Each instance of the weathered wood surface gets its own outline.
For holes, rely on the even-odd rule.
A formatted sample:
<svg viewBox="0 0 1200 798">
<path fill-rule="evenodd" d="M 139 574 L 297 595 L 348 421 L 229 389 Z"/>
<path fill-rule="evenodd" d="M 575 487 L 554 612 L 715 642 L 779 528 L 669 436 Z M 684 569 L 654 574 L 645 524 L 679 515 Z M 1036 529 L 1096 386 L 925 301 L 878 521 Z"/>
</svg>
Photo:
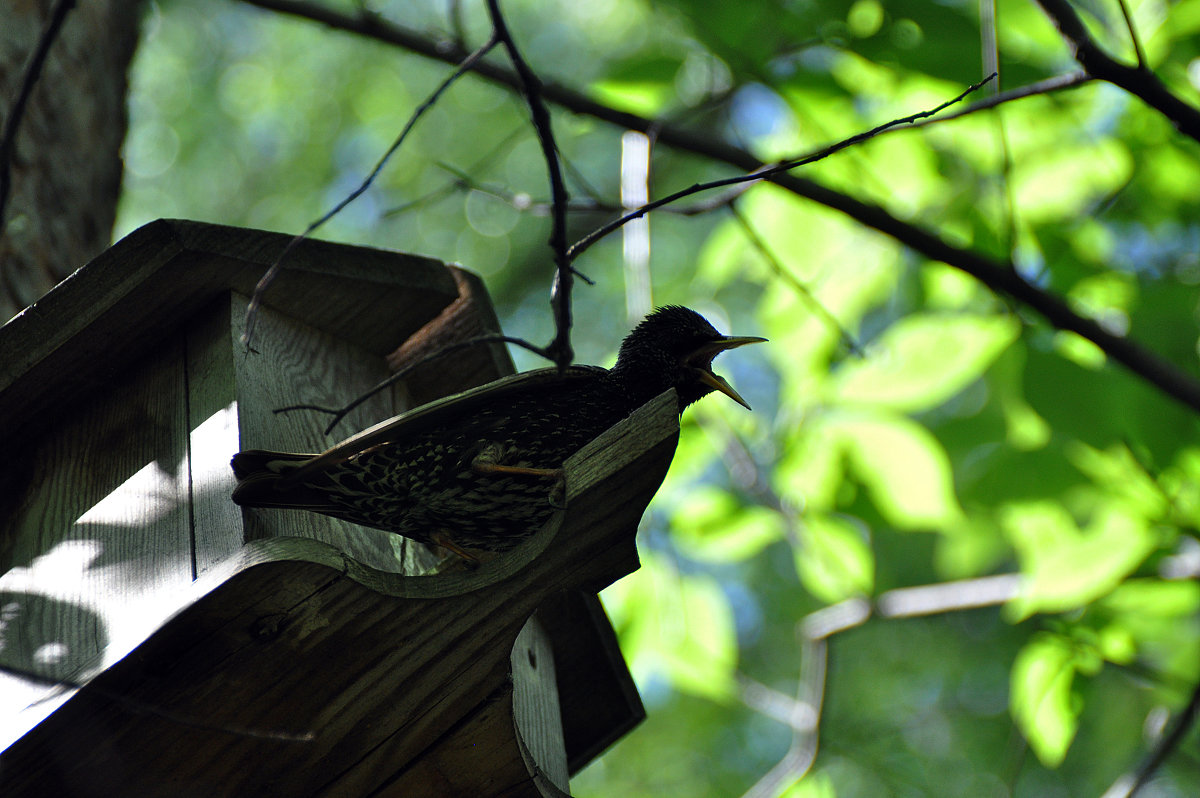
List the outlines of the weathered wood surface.
<svg viewBox="0 0 1200 798">
<path fill-rule="evenodd" d="M 235 482 L 229 464 L 230 454 L 240 448 L 319 453 L 351 433 L 408 408 L 394 404 L 391 390 L 374 395 L 353 410 L 330 436 L 323 432 L 331 416 L 308 410 L 277 414 L 276 409 L 298 404 L 337 408 L 365 392 L 389 376 L 382 358 L 367 353 L 350 343 L 264 307 L 258 321 L 256 353 L 243 356 L 239 342 L 248 299 L 234 292 L 220 320 L 224 332 L 213 354 L 231 368 L 213 370 L 222 374 L 223 398 L 237 404 L 237 428 L 222 450 L 214 450 L 212 462 L 197 462 L 197 468 L 215 471 L 215 500 L 227 504 Z M 298 535 L 324 541 L 362 563 L 385 570 L 404 572 L 402 537 L 303 511 L 238 511 L 236 517 L 245 519 L 244 540 L 286 535 Z M 236 549 L 222 549 L 218 542 L 207 548 L 205 538 L 224 533 L 221 526 L 206 527 L 196 524 L 197 546 L 218 551 L 217 560 L 230 556 Z"/>
<path fill-rule="evenodd" d="M 0 749 L 55 709 L 75 686 L 126 654 L 187 600 L 182 588 L 245 543 L 240 512 L 228 499 L 233 482 L 228 459 L 239 447 L 236 384 L 249 356 L 237 341 L 245 305 L 230 309 L 231 286 L 250 292 L 291 236 L 179 221 L 157 221 L 131 234 L 0 329 L 0 422 L 7 454 L 0 463 Z M 272 367 L 309 390 L 308 402 L 321 378 L 344 389 L 336 404 L 385 373 L 384 355 L 457 298 L 456 280 L 441 263 L 412 256 L 313 241 L 297 246 L 269 295 L 263 315 L 268 329 L 281 317 L 270 309 L 276 304 L 305 319 L 295 336 L 324 351 L 301 366 L 269 342 Z M 391 537 L 358 528 L 348 538 L 350 551 L 372 563 L 368 550 L 383 551 L 395 562 Z M 350 420 L 364 426 L 396 411 L 389 395 Z M 348 375 L 351 365 L 362 366 L 358 377 Z M 374 535 L 372 547 L 356 544 Z"/>
<path fill-rule="evenodd" d="M 249 297 L 262 274 L 292 239 L 288 235 L 177 220 L 159 220 L 140 228 L 88 264 L 4 326 L 4 355 L 0 362 L 0 426 L 10 447 L 24 441 L 57 419 L 59 413 L 93 391 L 111 386 L 115 374 L 161 344 L 163 338 L 175 332 L 179 324 L 231 289 Z M 406 254 L 306 240 L 289 253 L 287 263 L 266 297 L 265 306 L 293 310 L 303 307 L 306 324 L 352 342 L 366 351 L 383 357 L 458 297 L 454 278 L 440 262 Z"/>
<path fill-rule="evenodd" d="M 368 568 L 317 541 L 280 538 L 256 541 L 196 583 L 199 598 L 126 659 L 104 672 L 48 720 L 0 756 L 0 792 L 10 796 L 72 794 L 71 788 L 105 773 L 109 795 L 333 796 L 367 794 L 381 785 L 396 783 L 404 769 L 508 683 L 509 653 L 524 622 L 546 599 L 567 588 L 598 589 L 637 567 L 634 535 L 639 518 L 670 464 L 678 432 L 674 395 L 667 392 L 577 454 L 567 464 L 567 508 L 520 548 L 469 573 L 413 578 Z M 137 792 L 123 791 L 121 779 L 135 775 Z M 537 795 L 550 791 L 535 778 L 531 784 Z M 302 664 L 321 663 L 319 673 Z"/>
<path fill-rule="evenodd" d="M 574 775 L 645 718 L 645 710 L 620 650 L 616 635 L 595 592 L 570 590 L 556 595 L 542 605 L 537 615 L 553 644 L 562 729 L 570 775 Z"/>
<path fill-rule="evenodd" d="M 0 418 L 9 448 L 0 476 L 0 749 L 35 725 L 99 673 L 76 698 L 0 759 L 0 795 L 26 766 L 60 795 L 189 795 L 192 785 L 152 763 L 143 779 L 131 763 L 171 742 L 176 755 L 222 747 L 252 771 L 259 756 L 281 774 L 299 761 L 307 789 L 327 777 L 329 796 L 420 783 L 419 774 L 459 752 L 492 751 L 473 773 L 512 773 L 501 795 L 553 795 L 566 783 L 564 769 L 573 773 L 644 715 L 594 590 L 637 565 L 631 536 L 637 519 L 626 484 L 609 500 L 625 514 L 622 543 L 586 560 L 577 580 L 561 567 L 533 588 L 546 607 L 540 671 L 504 663 L 520 623 L 539 603 L 491 587 L 523 580 L 522 568 L 547 555 L 553 533 L 474 573 L 415 579 L 434 559 L 425 548 L 384 533 L 304 513 L 244 513 L 230 502 L 229 455 L 243 447 L 320 450 L 354 430 L 419 402 L 471 388 L 512 372 L 512 363 L 501 345 L 467 350 L 413 372 L 400 387 L 373 399 L 325 439 L 321 414 L 271 414 L 277 406 L 299 403 L 339 406 L 385 375 L 384 360 L 399 368 L 441 346 L 500 330 L 478 277 L 413 256 L 308 241 L 293 252 L 260 316 L 254 353 L 238 343 L 248 293 L 290 236 L 164 220 L 132 234 L 0 331 Z M 359 705 L 378 697 L 367 673 L 386 682 L 417 627 L 417 658 L 453 661 L 457 677 L 417 683 L 429 709 L 410 718 L 398 707 L 384 716 L 394 729 L 383 737 L 359 732 L 353 718 L 381 728 Z M 502 696 L 511 674 L 518 708 L 536 686 L 543 714 L 559 693 L 563 728 L 539 714 L 524 738 L 512 725 L 513 697 Z M 313 741 L 296 738 L 320 727 L 324 762 L 340 761 L 347 775 L 309 768 Z M 484 638 L 456 629 L 491 616 L 498 625 Z M 449 611 L 419 612 L 414 601 L 462 600 Z M 284 776 L 253 776 L 243 795 L 274 784 Z M 233 794 L 213 774 L 200 794 Z M 270 694 L 275 705 L 242 707 L 257 690 Z M 387 352 L 423 319 L 432 319 L 401 349 Z M 342 622 L 361 623 L 361 632 L 338 639 Z M 448 658 L 432 655 L 437 643 L 456 649 Z M 572 491 L 579 491 L 587 470 L 573 476 Z M 583 525 L 573 506 L 567 528 Z M 459 658 L 457 647 L 478 653 L 473 660 Z M 465 794 L 482 794 L 483 780 Z"/>
<path fill-rule="evenodd" d="M 568 787 L 567 761 L 562 746 L 562 729 L 551 644 L 535 615 L 522 629 L 515 642 L 510 659 L 513 684 L 503 684 L 465 716 L 414 761 L 371 794 L 377 798 L 437 798 L 441 796 L 489 796 L 504 798 L 565 794 Z"/>
</svg>

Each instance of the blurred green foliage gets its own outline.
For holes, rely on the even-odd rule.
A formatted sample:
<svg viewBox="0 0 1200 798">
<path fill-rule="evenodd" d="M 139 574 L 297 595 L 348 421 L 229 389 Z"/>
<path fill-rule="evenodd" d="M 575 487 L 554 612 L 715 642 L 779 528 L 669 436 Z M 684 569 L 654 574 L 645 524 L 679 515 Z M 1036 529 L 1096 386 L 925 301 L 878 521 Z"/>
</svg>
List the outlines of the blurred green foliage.
<svg viewBox="0 0 1200 798">
<path fill-rule="evenodd" d="M 675 464 L 640 534 L 643 568 L 603 594 L 650 713 L 647 721 L 572 783 L 578 796 L 742 795 L 786 755 L 794 735 L 805 619 L 823 607 L 910 586 L 1019 572 L 1018 594 L 1005 604 L 902 619 L 877 616 L 831 637 L 818 754 L 805 779 L 785 778 L 765 794 L 788 796 L 1096 796 L 1138 762 L 1200 678 L 1200 440 L 1194 415 L 1117 366 L 1090 342 L 1056 330 L 959 273 L 825 208 L 762 184 L 728 207 L 690 216 L 661 211 L 650 217 L 653 302 L 693 305 L 727 332 L 768 336 L 772 343 L 726 355 L 719 364 L 756 410 L 750 414 L 717 396 L 688 411 Z M 977 252 L 1012 258 L 1023 275 L 1113 331 L 1136 338 L 1195 375 L 1200 266 L 1200 147 L 1135 98 L 1110 85 L 1093 83 L 909 131 L 892 131 L 801 171 Z M 519 43 L 541 78 L 574 87 L 613 107 L 663 119 L 769 159 L 798 154 L 941 103 L 980 79 L 985 41 L 977 3 L 920 1 L 512 0 L 503 4 Z M 355 188 L 449 67 L 376 42 L 245 5 L 163 0 L 151 6 L 134 72 L 119 234 L 162 215 L 297 232 Z M 510 92 L 469 76 L 443 96 L 370 190 L 318 234 L 457 261 L 486 276 L 507 332 L 541 343 L 550 339 L 547 176 L 524 106 Z M 620 233 L 589 251 L 577 266 L 597 282 L 575 293 L 575 343 L 581 361 L 610 363 L 629 317 Z M 1128 2 L 1150 64 L 1172 89 L 1194 103 L 1200 80 L 1200 0 Z M 1040 7 L 1025 0 L 996 0 L 999 87 L 1009 90 L 1077 68 Z M 556 108 L 554 122 L 574 197 L 618 205 L 622 130 Z M 369 12 L 436 38 L 481 42 L 488 24 L 480 2 L 366 2 Z M 662 145 L 654 147 L 651 197 L 730 173 L 728 168 Z M 1200 783 L 1195 730 L 1154 781 L 1154 796 L 1195 795 Z M 1133 54 L 1116 0 L 1083 4 L 1092 33 L 1117 57 Z M 611 217 L 600 209 L 572 213 L 573 240 Z M 748 684 L 775 702 L 748 700 Z M 354 13 L 357 1 L 328 4 Z"/>
</svg>

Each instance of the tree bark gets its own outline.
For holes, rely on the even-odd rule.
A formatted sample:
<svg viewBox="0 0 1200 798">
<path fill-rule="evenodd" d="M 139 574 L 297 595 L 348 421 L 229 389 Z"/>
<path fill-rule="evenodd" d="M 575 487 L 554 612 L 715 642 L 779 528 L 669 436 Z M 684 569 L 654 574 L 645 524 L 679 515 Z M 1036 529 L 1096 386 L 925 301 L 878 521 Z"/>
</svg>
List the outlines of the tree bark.
<svg viewBox="0 0 1200 798">
<path fill-rule="evenodd" d="M 126 101 L 127 72 L 137 40 L 141 0 L 87 0 L 72 7 L 52 45 L 17 130 L 11 165 L 12 184 L 0 231 L 0 323 L 14 315 L 109 245 L 123 170 L 120 151 L 127 127 Z M 0 110 L 6 120 L 26 79 L 27 67 L 50 18 L 56 0 L 4 0 L 0 5 Z"/>
</svg>

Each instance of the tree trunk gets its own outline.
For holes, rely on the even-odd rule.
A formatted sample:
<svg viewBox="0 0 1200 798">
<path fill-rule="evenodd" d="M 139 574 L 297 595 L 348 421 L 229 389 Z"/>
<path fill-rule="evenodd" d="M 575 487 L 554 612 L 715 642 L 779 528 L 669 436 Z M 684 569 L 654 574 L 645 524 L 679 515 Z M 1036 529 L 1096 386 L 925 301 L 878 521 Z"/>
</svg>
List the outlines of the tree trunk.
<svg viewBox="0 0 1200 798">
<path fill-rule="evenodd" d="M 50 50 L 20 123 L 11 163 L 12 185 L 0 232 L 0 323 L 21 310 L 109 245 L 121 180 L 120 148 L 126 132 L 126 73 L 137 40 L 140 0 L 85 0 L 70 10 Z M 27 67 L 50 18 L 56 0 L 4 0 L 0 7 L 0 112 L 7 118 L 26 78 Z"/>
</svg>

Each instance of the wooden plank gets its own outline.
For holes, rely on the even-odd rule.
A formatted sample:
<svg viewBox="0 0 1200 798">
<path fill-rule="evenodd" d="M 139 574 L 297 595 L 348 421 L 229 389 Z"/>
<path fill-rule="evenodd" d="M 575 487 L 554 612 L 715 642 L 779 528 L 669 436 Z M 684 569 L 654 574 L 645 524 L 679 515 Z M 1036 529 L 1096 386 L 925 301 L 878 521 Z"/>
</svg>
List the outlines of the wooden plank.
<svg viewBox="0 0 1200 798">
<path fill-rule="evenodd" d="M 645 710 L 619 648 L 615 633 L 596 594 L 568 590 L 546 602 L 537 614 L 553 643 L 564 740 L 570 774 L 574 775 L 645 718 Z"/>
<path fill-rule="evenodd" d="M 555 667 L 550 643 L 535 614 L 524 626 L 514 642 L 510 659 L 512 680 L 476 707 L 416 759 L 372 794 L 377 798 L 438 798 L 442 796 L 504 796 L 508 798 L 544 798 L 539 785 L 548 782 L 564 793 L 569 788 L 555 677 Z"/>
<path fill-rule="evenodd" d="M 233 354 L 241 448 L 304 452 L 320 452 L 355 432 L 395 414 L 391 392 L 381 392 L 356 407 L 329 437 L 322 432 L 330 416 L 311 411 L 276 413 L 276 409 L 302 404 L 337 408 L 363 394 L 388 376 L 383 359 L 367 353 L 354 345 L 264 307 L 258 319 L 258 341 L 253 352 L 242 355 L 238 341 L 242 334 L 247 298 L 235 293 L 225 318 L 230 323 L 223 343 Z M 303 536 L 327 542 L 363 564 L 387 571 L 402 572 L 401 538 L 390 533 L 299 510 L 264 510 L 244 508 L 245 540 L 278 536 Z M 236 445 L 224 453 L 224 467 L 227 471 L 229 456 L 240 447 Z"/>
<path fill-rule="evenodd" d="M 193 540 L 195 573 L 200 577 L 238 552 L 245 542 L 241 510 L 228 499 L 236 482 L 229 464 L 232 453 L 240 448 L 235 358 L 235 348 L 231 339 L 231 296 L 227 294 L 220 297 L 185 326 L 189 449 L 192 477 Z"/>
<path fill-rule="evenodd" d="M 185 445 L 186 427 L 182 340 L 171 339 L 132 373 L 114 375 L 108 390 L 59 419 L 38 448 L 6 462 L 5 468 L 22 470 L 28 478 L 22 500 L 6 525 L 9 567 L 0 579 L 0 605 L 4 625 L 0 661 L 7 671 L 0 672 L 0 717 L 5 720 L 0 746 L 8 744 L 58 705 L 64 692 L 54 682 L 80 683 L 121 658 L 175 611 L 193 577 L 187 490 L 190 482 Z M 43 681 L 19 679 L 12 671 L 40 676 Z M 49 695 L 59 695 L 57 702 L 37 703 Z"/>
<path fill-rule="evenodd" d="M 541 798 L 523 761 L 517 754 L 513 724 L 513 687 L 505 685 L 475 708 L 408 767 L 381 785 L 371 798 L 444 798 L 448 796 L 508 796 L 512 798 Z"/>
<path fill-rule="evenodd" d="M 565 793 L 569 788 L 569 775 L 557 685 L 557 666 L 550 640 L 536 613 L 523 627 L 515 640 L 510 657 L 514 689 L 513 700 L 513 724 L 523 744 L 531 771 L 539 773 Z"/>
<path fill-rule="evenodd" d="M 106 671 L 45 722 L 0 755 L 0 791 L 7 796 L 42 796 L 81 778 L 101 779 L 115 794 L 166 795 L 182 790 L 227 796 L 348 796 L 369 794 L 418 757 L 507 682 L 514 639 L 530 614 L 558 591 L 582 586 L 593 591 L 636 567 L 635 531 L 643 509 L 667 470 L 678 433 L 675 396 L 669 391 L 574 456 L 567 464 L 567 508 L 521 548 L 468 574 L 413 578 L 371 569 L 316 541 L 297 539 L 257 541 L 197 583 L 206 593 L 127 658 Z"/>
</svg>

